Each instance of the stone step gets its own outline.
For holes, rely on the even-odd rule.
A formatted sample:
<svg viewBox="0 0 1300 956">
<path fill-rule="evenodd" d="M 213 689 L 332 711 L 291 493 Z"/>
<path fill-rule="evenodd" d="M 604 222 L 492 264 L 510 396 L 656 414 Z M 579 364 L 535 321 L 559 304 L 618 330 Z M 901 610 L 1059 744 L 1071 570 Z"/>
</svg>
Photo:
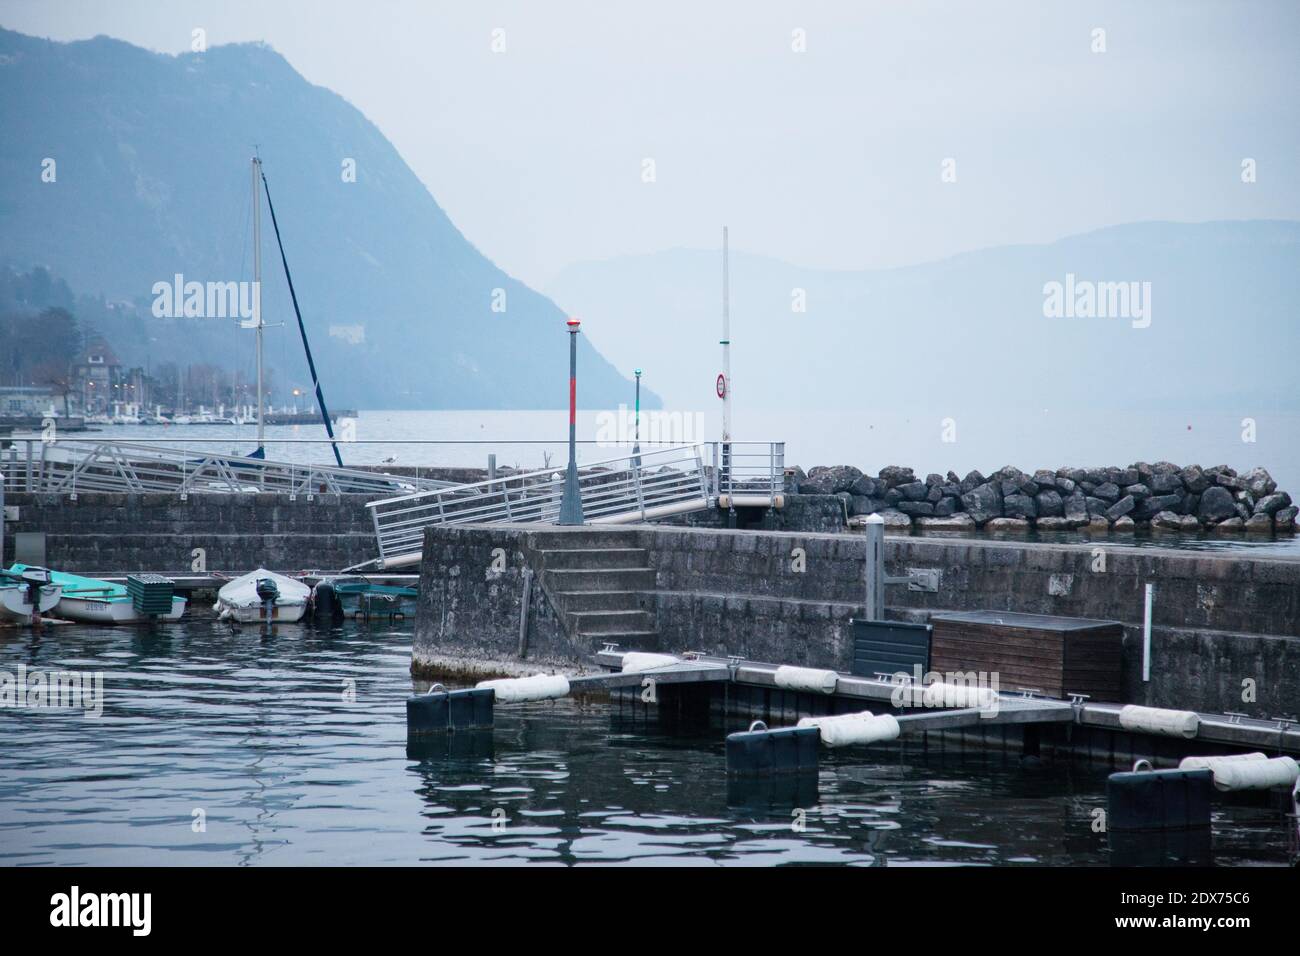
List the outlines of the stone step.
<svg viewBox="0 0 1300 956">
<path fill-rule="evenodd" d="M 615 643 L 620 651 L 654 651 L 659 649 L 659 635 L 657 631 L 628 631 L 626 632 L 595 632 L 582 634 L 582 639 L 589 642 L 593 650 L 599 650 L 604 643 Z"/>
<path fill-rule="evenodd" d="M 567 612 L 642 610 L 641 600 L 642 592 L 634 591 L 571 591 L 569 592 L 553 592 L 559 610 Z"/>
<path fill-rule="evenodd" d="M 616 633 L 645 633 L 654 629 L 654 620 L 648 612 L 639 609 L 635 610 L 571 612 L 568 615 L 575 625 L 574 629 L 576 633 L 584 636 L 595 633 L 605 634 Z"/>
<path fill-rule="evenodd" d="M 582 569 L 548 569 L 544 571 L 548 585 L 553 592 L 596 591 L 642 591 L 653 590 L 657 576 L 653 568 L 596 570 Z"/>
<path fill-rule="evenodd" d="M 637 532 L 624 529 L 610 528 L 585 527 L 572 530 L 549 530 L 536 532 L 536 540 L 538 548 L 545 550 L 560 550 L 633 547 L 637 540 Z"/>
<path fill-rule="evenodd" d="M 644 569 L 649 567 L 648 553 L 644 548 L 590 548 L 555 550 L 543 549 L 540 553 L 543 569 L 589 569 L 593 570 L 614 569 Z"/>
</svg>

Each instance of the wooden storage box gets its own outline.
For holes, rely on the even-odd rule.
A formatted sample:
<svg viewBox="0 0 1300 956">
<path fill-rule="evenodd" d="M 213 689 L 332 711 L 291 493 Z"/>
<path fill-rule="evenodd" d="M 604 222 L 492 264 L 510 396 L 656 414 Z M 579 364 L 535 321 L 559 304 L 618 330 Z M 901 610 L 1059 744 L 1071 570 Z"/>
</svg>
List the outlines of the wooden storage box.
<svg viewBox="0 0 1300 956">
<path fill-rule="evenodd" d="M 1123 702 L 1121 663 L 1124 628 L 1120 622 L 1007 612 L 982 611 L 934 616 L 930 668 L 941 673 L 975 671 L 998 675 L 999 690 L 1006 692 L 1024 688 L 1040 690 L 1046 696 L 1064 699 L 1071 693 L 1087 694 L 1094 701 Z"/>
</svg>

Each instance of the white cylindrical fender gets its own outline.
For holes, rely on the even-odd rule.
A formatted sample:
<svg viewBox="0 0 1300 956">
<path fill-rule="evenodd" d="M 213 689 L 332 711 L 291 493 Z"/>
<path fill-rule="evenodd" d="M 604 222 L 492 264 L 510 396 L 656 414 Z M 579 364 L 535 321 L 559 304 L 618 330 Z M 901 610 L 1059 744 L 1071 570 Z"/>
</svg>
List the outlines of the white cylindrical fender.
<svg viewBox="0 0 1300 956">
<path fill-rule="evenodd" d="M 1126 730 L 1187 738 L 1195 737 L 1199 729 L 1199 716 L 1193 712 L 1172 710 L 1134 705 L 1126 705 L 1120 710 L 1119 719 L 1121 727 Z"/>
<path fill-rule="evenodd" d="M 974 708 L 987 708 L 993 706 L 997 699 L 997 694 L 992 688 L 942 682 L 935 682 L 924 686 L 922 693 L 922 702 L 924 707 Z"/>
<path fill-rule="evenodd" d="M 776 670 L 774 678 L 776 685 L 784 689 L 829 694 L 835 691 L 838 679 L 836 671 L 782 665 Z"/>
<path fill-rule="evenodd" d="M 1183 758 L 1179 764 L 1179 770 L 1190 770 L 1207 769 L 1214 770 L 1216 766 L 1226 762 L 1237 762 L 1245 760 L 1267 760 L 1267 755 L 1261 752 L 1251 752 L 1253 753 L 1207 756 L 1191 756 Z"/>
<path fill-rule="evenodd" d="M 539 674 L 529 677 L 496 679 L 482 681 L 475 685 L 477 689 L 489 688 L 495 690 L 495 703 L 515 703 L 551 699 L 567 696 L 569 692 L 569 682 L 564 675 Z"/>
<path fill-rule="evenodd" d="M 816 727 L 819 731 L 822 743 L 831 748 L 857 744 L 866 744 L 898 738 L 901 729 L 894 716 L 886 714 L 877 716 L 865 711 L 849 714 L 801 718 L 797 724 L 799 728 Z"/>
<path fill-rule="evenodd" d="M 1264 790 L 1279 787 L 1291 788 L 1300 776 L 1300 766 L 1292 757 L 1284 756 L 1271 759 L 1228 761 L 1218 763 L 1210 768 L 1213 772 L 1215 787 L 1221 791 Z"/>
<path fill-rule="evenodd" d="M 680 659 L 672 655 L 661 654 L 646 652 L 628 652 L 622 656 L 621 673 L 633 673 L 666 666 L 678 663 Z"/>
</svg>

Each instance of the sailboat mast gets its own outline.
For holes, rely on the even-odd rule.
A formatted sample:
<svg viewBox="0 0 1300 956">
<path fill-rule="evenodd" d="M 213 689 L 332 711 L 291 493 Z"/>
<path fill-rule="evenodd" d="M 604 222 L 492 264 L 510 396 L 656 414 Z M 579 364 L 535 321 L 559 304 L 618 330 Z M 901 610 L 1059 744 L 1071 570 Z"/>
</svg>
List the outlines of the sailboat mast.
<svg viewBox="0 0 1300 956">
<path fill-rule="evenodd" d="M 255 155 L 252 159 L 251 175 L 252 195 L 252 216 L 254 251 L 253 256 L 254 280 L 253 306 L 256 337 L 257 420 L 257 443 L 259 452 L 264 450 L 263 345 L 263 332 L 264 326 L 261 313 L 260 294 L 261 279 L 259 175 L 260 169 L 260 158 Z"/>
</svg>

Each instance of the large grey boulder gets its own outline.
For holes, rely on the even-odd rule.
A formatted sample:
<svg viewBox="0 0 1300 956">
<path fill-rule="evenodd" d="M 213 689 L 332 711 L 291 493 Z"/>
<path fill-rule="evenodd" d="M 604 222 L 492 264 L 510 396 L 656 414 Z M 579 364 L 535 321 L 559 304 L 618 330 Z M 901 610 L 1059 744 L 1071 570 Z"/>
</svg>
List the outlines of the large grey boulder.
<svg viewBox="0 0 1300 956">
<path fill-rule="evenodd" d="M 1180 516 L 1171 511 L 1160 511 L 1152 518 L 1151 522 L 1153 529 L 1176 531 L 1181 531 L 1182 528 Z"/>
<path fill-rule="evenodd" d="M 1037 517 L 1037 507 L 1034 499 L 1028 495 L 1016 493 L 1003 497 L 1003 515 L 1007 517 L 1030 519 Z"/>
<path fill-rule="evenodd" d="M 1236 509 L 1232 494 L 1228 489 L 1216 485 L 1207 488 L 1201 495 L 1197 515 L 1203 523 L 1211 523 L 1221 521 L 1236 516 Z"/>
<path fill-rule="evenodd" d="M 1254 509 L 1255 514 L 1275 515 L 1281 509 L 1291 504 L 1291 499 L 1288 493 L 1284 491 L 1267 494 L 1256 502 Z"/>
<path fill-rule="evenodd" d="M 997 486 L 991 482 L 985 482 L 961 496 L 961 502 L 964 509 L 976 523 L 982 524 L 1003 514 L 1002 495 Z"/>
<path fill-rule="evenodd" d="M 1245 529 L 1247 533 L 1270 534 L 1273 530 L 1273 520 L 1271 516 L 1264 514 L 1254 514 L 1245 523 Z"/>
<path fill-rule="evenodd" d="M 1107 509 L 1106 515 L 1111 522 L 1116 522 L 1120 519 L 1127 516 L 1136 506 L 1136 499 L 1130 495 L 1126 495 Z"/>
<path fill-rule="evenodd" d="M 1122 488 L 1139 482 L 1141 478 L 1140 474 L 1136 468 L 1127 468 L 1125 469 L 1115 468 L 1107 470 L 1107 479 Z"/>
<path fill-rule="evenodd" d="M 1271 477 L 1266 469 L 1258 467 L 1252 469 L 1241 476 L 1247 488 L 1257 499 L 1272 494 L 1277 488 L 1276 482 Z"/>
<path fill-rule="evenodd" d="M 856 467 L 845 465 L 841 465 L 828 468 L 828 473 L 831 483 L 831 493 L 849 492 L 855 481 L 862 477 L 862 472 Z"/>
<path fill-rule="evenodd" d="M 890 487 L 909 482 L 914 481 L 915 477 L 913 469 L 896 466 L 886 466 L 879 471 L 879 478 L 882 480 Z"/>
<path fill-rule="evenodd" d="M 1138 500 L 1141 500 L 1150 497 L 1152 493 L 1149 485 L 1142 483 L 1135 483 L 1123 488 L 1123 493 Z"/>
<path fill-rule="evenodd" d="M 1275 530 L 1279 532 L 1295 532 L 1297 524 L 1297 515 L 1300 511 L 1295 505 L 1291 505 L 1283 508 L 1274 514 L 1274 520 Z"/>
<path fill-rule="evenodd" d="M 1037 513 L 1040 517 L 1060 517 L 1064 516 L 1063 500 L 1059 492 L 1054 489 L 1040 491 L 1035 497 Z"/>
<path fill-rule="evenodd" d="M 1178 514 L 1184 510 L 1183 501 L 1183 494 L 1156 495 L 1141 501 L 1132 513 L 1134 519 L 1140 521 L 1152 519 L 1161 512 L 1168 511 Z"/>
<path fill-rule="evenodd" d="M 915 502 L 925 501 L 928 491 L 926 484 L 920 481 L 913 481 L 896 486 L 896 490 L 900 492 L 904 500 Z"/>
<path fill-rule="evenodd" d="M 914 516 L 934 516 L 934 504 L 927 501 L 918 501 L 904 500 L 899 503 L 897 507 L 899 511 L 907 515 Z"/>
<path fill-rule="evenodd" d="M 1217 475 L 1216 480 L 1216 484 L 1222 487 L 1235 491 L 1247 490 L 1246 482 L 1242 479 L 1232 474 L 1224 472 Z"/>
<path fill-rule="evenodd" d="M 1239 517 L 1233 516 L 1219 522 L 1212 527 L 1211 532 L 1216 535 L 1225 534 L 1234 534 L 1243 532 L 1245 527 L 1245 522 Z"/>
<path fill-rule="evenodd" d="M 963 495 L 986 483 L 987 479 L 977 470 L 972 470 L 960 481 L 961 491 Z"/>
<path fill-rule="evenodd" d="M 1111 503 L 1118 501 L 1121 496 L 1121 491 L 1119 486 L 1112 481 L 1106 481 L 1098 485 L 1093 493 L 1095 497 L 1106 500 Z"/>
<path fill-rule="evenodd" d="M 800 493 L 807 495 L 829 495 L 834 493 L 834 478 L 831 474 L 831 469 L 826 466 L 814 466 L 809 471 L 806 476 L 800 483 Z"/>
<path fill-rule="evenodd" d="M 934 503 L 934 517 L 945 517 L 953 515 L 959 512 L 960 507 L 960 503 L 957 498 L 950 496 L 944 496 L 938 501 Z"/>
<path fill-rule="evenodd" d="M 883 482 L 869 476 L 863 475 L 853 482 L 848 491 L 855 496 L 877 497 L 886 490 Z"/>
<path fill-rule="evenodd" d="M 1191 492 L 1200 493 L 1210 486 L 1212 479 L 1205 474 L 1199 466 L 1192 465 L 1181 470 L 1179 474 L 1186 488 Z"/>
<path fill-rule="evenodd" d="M 860 495 L 852 495 L 849 505 L 849 515 L 854 516 L 872 514 L 883 510 L 886 506 L 883 499 Z"/>
<path fill-rule="evenodd" d="M 1065 517 L 1085 524 L 1089 516 L 1089 510 L 1086 497 L 1081 492 L 1076 492 L 1063 500 L 1063 512 Z"/>
<path fill-rule="evenodd" d="M 1184 489 L 1183 482 L 1176 471 L 1159 471 L 1153 475 L 1150 486 L 1153 495 L 1166 495 L 1176 492 L 1181 493 Z"/>
</svg>

